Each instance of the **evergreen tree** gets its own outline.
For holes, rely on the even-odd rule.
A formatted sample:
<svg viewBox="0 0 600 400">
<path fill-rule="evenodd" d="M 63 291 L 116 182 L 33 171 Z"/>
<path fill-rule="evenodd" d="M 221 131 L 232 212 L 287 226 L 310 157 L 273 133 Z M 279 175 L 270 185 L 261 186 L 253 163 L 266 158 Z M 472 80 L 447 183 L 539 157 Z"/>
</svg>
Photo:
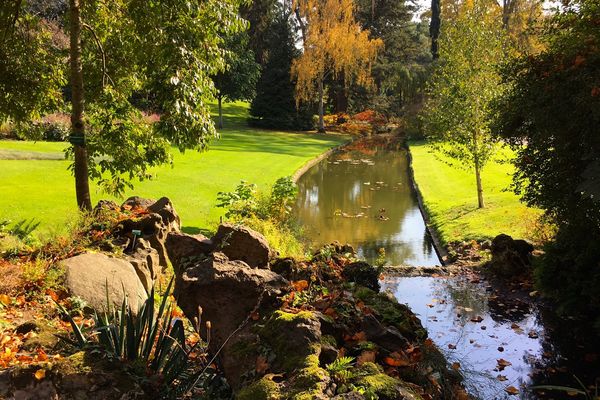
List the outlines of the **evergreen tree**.
<svg viewBox="0 0 600 400">
<path fill-rule="evenodd" d="M 289 21 L 286 15 L 279 13 L 277 18 L 272 22 L 266 42 L 265 61 L 260 78 L 257 85 L 256 94 L 251 106 L 250 113 L 252 117 L 250 123 L 256 126 L 273 129 L 304 130 L 312 129 L 312 114 L 307 106 L 301 106 L 300 110 L 296 108 L 295 94 L 295 82 L 292 81 L 290 72 L 293 60 L 299 56 L 299 51 L 295 46 L 296 39 Z"/>
</svg>

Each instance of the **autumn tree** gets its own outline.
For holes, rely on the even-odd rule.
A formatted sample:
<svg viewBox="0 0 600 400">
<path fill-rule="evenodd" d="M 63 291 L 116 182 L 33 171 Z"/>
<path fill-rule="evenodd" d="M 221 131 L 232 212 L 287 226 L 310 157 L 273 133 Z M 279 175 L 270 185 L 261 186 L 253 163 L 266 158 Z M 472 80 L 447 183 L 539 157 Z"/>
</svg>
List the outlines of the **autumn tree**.
<svg viewBox="0 0 600 400">
<path fill-rule="evenodd" d="M 484 207 L 483 189 L 481 171 L 496 149 L 496 140 L 492 134 L 490 127 L 491 115 L 490 111 L 491 103 L 501 92 L 502 87 L 496 65 L 503 59 L 505 38 L 502 28 L 497 19 L 497 10 L 491 9 L 481 0 L 476 0 L 473 5 L 465 5 L 456 18 L 444 23 L 440 38 L 440 61 L 431 78 L 429 92 L 430 97 L 422 114 L 426 134 L 434 149 L 456 161 L 455 164 L 474 169 L 479 209 Z"/>
<path fill-rule="evenodd" d="M 371 67 L 379 49 L 382 45 L 382 41 L 378 39 L 373 40 L 369 38 L 369 32 L 360 28 L 354 17 L 354 5 L 352 0 L 297 0 L 294 4 L 296 15 L 301 28 L 302 35 L 303 53 L 292 65 L 292 75 L 297 79 L 296 86 L 297 101 L 313 101 L 316 95 L 318 99 L 318 132 L 325 132 L 324 123 L 324 82 L 328 75 L 336 77 L 343 73 L 345 84 L 355 82 L 367 86 L 371 84 Z"/>
<path fill-rule="evenodd" d="M 182 0 L 115 0 L 110 2 L 93 0 L 68 0 L 66 15 L 69 22 L 66 27 L 69 38 L 68 57 L 52 58 L 43 44 L 47 39 L 47 24 L 38 16 L 28 12 L 25 1 L 10 0 L 0 3 L 0 14 L 4 29 L 0 52 L 2 68 L 10 72 L 14 82 L 8 82 L 3 73 L 0 84 L 7 88 L 0 106 L 0 115 L 20 121 L 47 110 L 48 100 L 55 99 L 65 81 L 57 75 L 67 76 L 70 83 L 71 126 L 70 147 L 66 154 L 73 159 L 72 169 L 76 183 L 77 204 L 82 209 L 91 209 L 89 178 L 96 180 L 111 193 L 121 193 L 133 178 L 144 179 L 148 174 L 148 167 L 171 161 L 169 149 L 172 145 L 180 149 L 203 149 L 216 133 L 207 102 L 214 98 L 214 85 L 210 77 L 225 68 L 223 38 L 242 28 L 244 22 L 238 17 L 239 0 L 210 0 L 199 2 L 189 2 Z M 140 91 L 151 93 L 161 120 L 154 124 L 145 123 L 141 113 L 132 102 L 133 94 Z M 14 83 L 32 81 L 32 85 Z M 68 68 L 63 62 L 69 60 Z"/>
</svg>

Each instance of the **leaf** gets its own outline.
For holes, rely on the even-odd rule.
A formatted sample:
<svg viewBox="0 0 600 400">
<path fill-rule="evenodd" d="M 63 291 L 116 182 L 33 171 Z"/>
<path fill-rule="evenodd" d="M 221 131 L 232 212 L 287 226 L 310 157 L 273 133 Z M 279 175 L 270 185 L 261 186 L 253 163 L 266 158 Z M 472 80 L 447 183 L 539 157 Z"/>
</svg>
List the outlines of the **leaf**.
<svg viewBox="0 0 600 400">
<path fill-rule="evenodd" d="M 459 370 L 461 366 L 459 362 L 454 362 L 452 365 L 452 369 L 456 371 L 458 371 Z"/>
<path fill-rule="evenodd" d="M 510 387 L 505 388 L 505 392 L 506 392 L 510 395 L 515 395 L 519 394 L 519 390 L 513 386 L 508 386 Z"/>
<path fill-rule="evenodd" d="M 363 342 L 367 341 L 367 337 L 365 332 L 364 331 L 360 331 L 353 335 L 352 339 L 358 342 Z"/>
<path fill-rule="evenodd" d="M 359 356 L 357 359 L 357 365 L 361 365 L 368 362 L 375 362 L 376 358 L 376 351 L 372 350 L 367 350 L 369 351 L 363 351 Z"/>
<path fill-rule="evenodd" d="M 7 306 L 11 304 L 11 298 L 7 295 L 5 294 L 1 294 L 0 297 L 0 303 L 1 303 Z"/>
<path fill-rule="evenodd" d="M 479 322 L 483 321 L 483 318 L 481 316 L 478 316 L 471 318 L 471 322 L 479 323 Z"/>
<path fill-rule="evenodd" d="M 452 344 L 448 344 L 448 348 L 452 350 L 456 349 L 456 345 Z"/>
<path fill-rule="evenodd" d="M 384 362 L 388 365 L 394 367 L 402 367 L 411 365 L 411 362 L 405 357 L 397 352 L 392 352 L 389 357 L 384 357 Z"/>
<path fill-rule="evenodd" d="M 262 375 L 263 374 L 267 371 L 269 367 L 269 362 L 268 364 L 267 359 L 265 356 L 259 355 L 256 360 L 256 364 L 255 368 L 257 373 Z"/>
<path fill-rule="evenodd" d="M 46 374 L 46 371 L 44 369 L 40 369 L 36 371 L 34 375 L 37 380 L 41 380 L 45 378 Z"/>
<path fill-rule="evenodd" d="M 293 280 L 292 285 L 296 291 L 302 291 L 307 288 L 308 288 L 308 281 L 304 280 L 300 280 L 298 281 L 294 281 Z"/>
<path fill-rule="evenodd" d="M 506 376 L 502 375 L 498 375 L 497 378 L 497 380 L 503 382 L 501 381 L 505 381 L 509 379 Z"/>
<path fill-rule="evenodd" d="M 512 363 L 508 361 L 501 358 L 497 360 L 497 367 L 499 371 L 505 370 L 504 369 L 505 367 L 513 365 L 512 364 Z"/>
</svg>

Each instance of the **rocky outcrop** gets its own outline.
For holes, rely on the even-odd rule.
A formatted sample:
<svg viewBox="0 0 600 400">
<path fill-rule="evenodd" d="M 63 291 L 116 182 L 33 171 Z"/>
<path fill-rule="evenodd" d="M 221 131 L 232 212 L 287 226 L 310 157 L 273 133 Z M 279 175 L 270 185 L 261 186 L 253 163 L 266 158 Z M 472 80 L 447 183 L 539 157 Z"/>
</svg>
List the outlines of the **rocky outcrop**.
<svg viewBox="0 0 600 400">
<path fill-rule="evenodd" d="M 65 286 L 71 295 L 80 297 L 86 301 L 89 306 L 99 311 L 106 310 L 107 306 L 107 293 L 109 302 L 120 308 L 124 295 L 135 312 L 147 298 L 146 290 L 142 284 L 134 267 L 126 260 L 110 257 L 101 253 L 84 253 L 61 262 L 65 269 Z"/>
<path fill-rule="evenodd" d="M 212 241 L 202 235 L 190 235 L 178 232 L 170 232 L 167 236 L 165 244 L 170 261 L 174 267 L 178 267 L 186 259 L 205 256 L 211 253 L 214 248 Z"/>
<path fill-rule="evenodd" d="M 211 321 L 213 326 L 211 334 L 211 349 L 217 349 L 225 342 L 226 338 L 240 326 L 260 303 L 268 304 L 276 296 L 281 295 L 282 289 L 288 286 L 288 282 L 279 275 L 269 270 L 252 268 L 242 261 L 229 259 L 224 253 L 216 252 L 202 258 L 191 259 L 189 264 L 180 264 L 175 267 L 176 273 L 174 295 L 179 306 L 188 318 L 193 321 L 198 315 L 198 308 L 202 307 L 203 312 L 202 319 Z"/>
<path fill-rule="evenodd" d="M 134 251 L 125 255 L 125 259 L 131 263 L 135 270 L 142 284 L 149 293 L 152 289 L 154 282 L 161 272 L 160 260 L 158 252 L 150 246 L 149 242 L 143 239 L 138 239 Z"/>
<path fill-rule="evenodd" d="M 509 278 L 519 276 L 529 271 L 531 263 L 531 255 L 534 249 L 531 244 L 524 240 L 518 239 L 514 240 L 511 236 L 504 234 L 500 234 L 493 239 L 491 243 L 491 249 L 492 259 L 484 265 L 484 271 L 488 272 L 498 277 L 505 278 Z"/>
<path fill-rule="evenodd" d="M 254 268 L 267 268 L 271 254 L 267 240 L 259 233 L 249 228 L 239 225 L 225 224 L 221 224 L 218 229 L 216 235 L 211 239 L 217 249 L 227 255 L 230 259 L 243 261 L 250 266 Z"/>
</svg>

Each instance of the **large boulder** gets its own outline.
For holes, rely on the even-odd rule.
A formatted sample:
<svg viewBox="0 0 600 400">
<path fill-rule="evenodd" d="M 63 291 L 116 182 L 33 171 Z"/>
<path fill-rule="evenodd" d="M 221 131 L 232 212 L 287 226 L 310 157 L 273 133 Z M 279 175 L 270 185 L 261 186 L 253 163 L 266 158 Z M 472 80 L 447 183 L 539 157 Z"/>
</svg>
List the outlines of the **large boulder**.
<svg viewBox="0 0 600 400">
<path fill-rule="evenodd" d="M 173 266 L 178 266 L 187 259 L 191 259 L 205 256 L 211 253 L 214 247 L 212 241 L 202 235 L 190 235 L 178 232 L 170 232 L 167 236 L 165 244 L 169 258 Z"/>
<path fill-rule="evenodd" d="M 107 307 L 107 292 L 109 302 L 120 308 L 125 296 L 135 313 L 147 298 L 147 293 L 131 263 L 123 259 L 113 258 L 101 253 L 85 253 L 62 261 L 65 271 L 65 285 L 70 294 L 81 298 L 86 301 L 89 306 L 99 311 L 105 311 Z"/>
<path fill-rule="evenodd" d="M 363 261 L 358 261 L 349 264 L 344 267 L 342 274 L 344 278 L 350 282 L 354 282 L 359 285 L 363 286 L 375 291 L 379 291 L 380 287 L 379 280 L 380 273 L 375 267 Z"/>
<path fill-rule="evenodd" d="M 216 248 L 227 256 L 230 260 L 240 260 L 254 268 L 267 268 L 271 254 L 267 240 L 259 233 L 249 228 L 239 225 L 225 224 L 221 224 L 212 240 Z"/>
<path fill-rule="evenodd" d="M 210 347 L 215 351 L 225 342 L 226 338 L 244 322 L 259 303 L 267 304 L 276 296 L 280 295 L 282 290 L 290 284 L 279 275 L 269 270 L 252 268 L 242 261 L 229 259 L 225 254 L 217 252 L 191 262 L 174 266 L 176 276 L 174 294 L 178 304 L 187 317 L 193 321 L 198 317 L 199 306 L 203 310 L 202 321 L 211 321 L 212 327 Z"/>
</svg>

